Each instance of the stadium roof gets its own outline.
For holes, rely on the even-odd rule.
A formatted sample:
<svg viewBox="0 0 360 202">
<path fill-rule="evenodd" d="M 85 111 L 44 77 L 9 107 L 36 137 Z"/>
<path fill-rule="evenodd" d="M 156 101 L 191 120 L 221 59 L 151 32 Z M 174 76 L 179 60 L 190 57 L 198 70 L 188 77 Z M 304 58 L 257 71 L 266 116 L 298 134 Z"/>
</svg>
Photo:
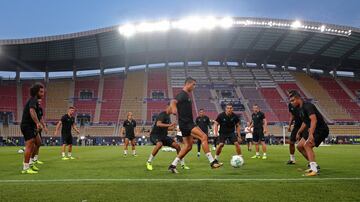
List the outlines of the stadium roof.
<svg viewBox="0 0 360 202">
<path fill-rule="evenodd" d="M 258 18 L 231 18 L 231 26 L 224 27 L 212 25 L 211 30 L 205 28 L 198 30 L 175 29 L 168 28 L 157 32 L 156 28 L 151 32 L 141 28 L 147 27 L 142 23 L 130 25 L 132 29 L 139 30 L 133 36 L 129 37 L 121 29 L 129 28 L 129 25 L 121 26 L 119 33 L 119 26 L 105 28 L 77 33 L 35 38 L 0 40 L 0 70 L 7 71 L 38 71 L 42 72 L 57 71 L 88 70 L 103 68 L 122 67 L 170 62 L 191 61 L 227 61 L 248 62 L 264 64 L 274 64 L 279 66 L 312 67 L 330 71 L 335 68 L 338 70 L 360 72 L 360 32 L 359 28 L 313 22 Z M 190 28 L 202 27 L 197 23 L 191 24 Z M 165 23 L 181 22 L 179 20 Z M 150 23 L 145 25 L 155 25 Z"/>
</svg>

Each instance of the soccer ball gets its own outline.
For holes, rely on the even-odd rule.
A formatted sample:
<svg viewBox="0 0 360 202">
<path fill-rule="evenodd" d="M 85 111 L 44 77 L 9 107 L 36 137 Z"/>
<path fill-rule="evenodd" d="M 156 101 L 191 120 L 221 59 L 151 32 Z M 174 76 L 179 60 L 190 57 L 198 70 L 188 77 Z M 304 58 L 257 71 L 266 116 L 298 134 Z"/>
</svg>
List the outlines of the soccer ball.
<svg viewBox="0 0 360 202">
<path fill-rule="evenodd" d="M 241 167 L 244 163 L 244 159 L 241 157 L 237 155 L 233 155 L 235 156 L 232 156 L 230 163 L 232 167 L 237 168 Z"/>
</svg>

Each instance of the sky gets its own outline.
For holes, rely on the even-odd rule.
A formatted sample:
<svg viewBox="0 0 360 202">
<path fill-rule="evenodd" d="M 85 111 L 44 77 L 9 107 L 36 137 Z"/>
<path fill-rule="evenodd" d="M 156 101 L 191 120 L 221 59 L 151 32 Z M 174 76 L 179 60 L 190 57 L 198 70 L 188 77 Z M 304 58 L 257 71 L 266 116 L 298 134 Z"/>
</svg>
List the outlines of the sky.
<svg viewBox="0 0 360 202">
<path fill-rule="evenodd" d="M 132 22 L 136 22 L 148 20 L 173 19 L 194 15 L 204 15 L 242 17 L 260 17 L 315 21 L 343 25 L 347 25 L 360 28 L 360 0 L 146 0 L 46 0 L 0 0 L 0 39 L 13 39 L 55 35 L 84 31 Z"/>
</svg>

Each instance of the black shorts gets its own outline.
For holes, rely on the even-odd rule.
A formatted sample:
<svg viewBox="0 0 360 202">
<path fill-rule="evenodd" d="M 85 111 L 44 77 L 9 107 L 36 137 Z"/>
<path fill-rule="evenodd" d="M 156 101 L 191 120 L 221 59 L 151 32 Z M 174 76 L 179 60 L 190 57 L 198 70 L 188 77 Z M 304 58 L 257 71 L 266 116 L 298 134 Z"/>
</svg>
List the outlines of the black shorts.
<svg viewBox="0 0 360 202">
<path fill-rule="evenodd" d="M 125 138 L 129 139 L 131 141 L 136 138 L 135 137 L 134 135 L 126 135 Z"/>
<path fill-rule="evenodd" d="M 36 127 L 37 126 L 27 125 L 21 125 L 20 128 L 25 140 L 26 141 L 30 140 L 36 137 L 37 136 Z"/>
<path fill-rule="evenodd" d="M 150 135 L 150 140 L 154 145 L 158 143 L 156 142 L 162 142 L 163 146 L 167 146 L 171 147 L 174 141 L 171 137 L 165 136 L 167 137 L 162 137 L 158 135 Z"/>
<path fill-rule="evenodd" d="M 253 142 L 253 138 L 246 138 L 246 142 L 249 143 Z"/>
<path fill-rule="evenodd" d="M 238 138 L 236 134 L 234 133 L 229 133 L 227 134 L 219 134 L 219 143 L 225 143 L 226 140 L 228 140 L 232 143 L 238 142 Z"/>
<path fill-rule="evenodd" d="M 316 148 L 317 147 L 327 138 L 329 134 L 329 129 L 327 128 L 323 128 L 325 129 L 315 129 L 314 136 L 314 140 Z"/>
<path fill-rule="evenodd" d="M 255 129 L 254 127 L 253 134 L 253 141 L 256 142 L 265 141 L 264 132 L 263 134 L 263 129 Z"/>
<path fill-rule="evenodd" d="M 294 126 L 293 130 L 291 131 L 290 140 L 291 143 L 295 143 L 296 141 L 296 135 L 301 126 Z M 307 139 L 308 137 L 308 128 L 305 128 L 303 132 L 300 134 L 300 138 L 302 138 Z"/>
<path fill-rule="evenodd" d="M 191 135 L 191 133 L 192 129 L 196 127 L 197 126 L 193 123 L 188 123 L 184 124 L 179 124 L 179 128 L 182 134 L 182 137 L 187 137 Z"/>
<path fill-rule="evenodd" d="M 73 144 L 72 141 L 73 138 L 71 134 L 62 134 L 61 138 L 62 140 L 62 144 L 68 145 L 72 145 Z"/>
</svg>

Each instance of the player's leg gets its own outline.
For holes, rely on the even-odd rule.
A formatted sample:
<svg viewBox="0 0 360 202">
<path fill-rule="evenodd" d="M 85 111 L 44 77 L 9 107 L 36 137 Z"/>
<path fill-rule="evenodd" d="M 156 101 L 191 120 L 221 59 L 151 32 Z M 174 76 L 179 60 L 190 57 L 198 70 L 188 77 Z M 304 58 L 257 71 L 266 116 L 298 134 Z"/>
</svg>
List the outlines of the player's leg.
<svg viewBox="0 0 360 202">
<path fill-rule="evenodd" d="M 36 136 L 36 145 L 34 153 L 34 157 L 33 158 L 35 163 L 38 164 L 43 164 L 43 162 L 38 159 L 39 151 L 40 148 L 42 143 L 41 136 L 40 134 Z"/>
<path fill-rule="evenodd" d="M 219 143 L 216 149 L 215 155 L 215 159 L 219 160 L 217 159 L 219 159 L 219 155 L 220 155 L 224 146 L 226 138 L 225 139 L 224 135 L 220 134 L 218 137 L 219 141 Z"/>
<path fill-rule="evenodd" d="M 263 155 L 262 159 L 267 159 L 267 153 L 266 155 L 267 149 L 267 147 L 265 141 L 261 141 Z"/>
<path fill-rule="evenodd" d="M 72 146 L 73 146 L 71 142 L 70 141 L 70 145 L 68 142 L 68 158 L 72 159 L 76 159 L 72 156 Z"/>
<path fill-rule="evenodd" d="M 297 146 L 298 151 L 302 154 L 307 161 L 308 161 L 308 158 L 306 152 L 304 148 L 304 145 L 306 140 L 303 138 L 301 138 L 298 143 Z"/>
<path fill-rule="evenodd" d="M 181 150 L 181 148 L 179 144 L 174 141 L 169 137 L 167 137 L 164 141 L 166 146 L 169 146 L 175 149 L 178 155 Z M 191 169 L 189 167 L 185 165 L 185 158 L 183 158 L 180 160 L 181 168 L 187 170 Z"/>
<path fill-rule="evenodd" d="M 126 158 L 127 154 L 129 142 L 129 139 L 127 138 L 125 138 L 124 145 L 124 155 Z"/>
<path fill-rule="evenodd" d="M 217 142 L 218 138 L 216 137 L 214 137 L 213 140 L 213 150 L 215 150 L 217 146 Z"/>
<path fill-rule="evenodd" d="M 131 140 L 132 152 L 133 156 L 137 156 L 136 151 L 136 147 L 135 149 L 136 143 L 136 138 L 134 138 Z"/>
<path fill-rule="evenodd" d="M 25 148 L 24 157 L 23 168 L 22 173 L 25 174 L 35 174 L 38 172 L 36 171 L 31 169 L 30 166 L 30 160 L 32 153 L 34 149 L 35 143 L 35 138 L 31 138 L 31 139 L 25 141 Z"/>
<path fill-rule="evenodd" d="M 156 143 L 148 159 L 146 164 L 147 170 L 151 171 L 152 169 L 153 171 L 152 162 L 152 161 L 156 155 L 163 145 L 161 141 L 160 141 L 156 142 Z"/>
<path fill-rule="evenodd" d="M 201 144 L 201 140 L 197 139 L 197 157 L 200 157 Z"/>
<path fill-rule="evenodd" d="M 185 156 L 192 148 L 193 141 L 193 137 L 189 134 L 190 133 L 190 132 L 189 130 L 187 134 L 184 134 L 183 132 L 183 141 L 184 145 L 181 149 L 174 161 L 171 164 L 168 169 L 170 171 L 173 173 L 178 173 L 178 172 L 176 168 L 177 165 Z"/>
<path fill-rule="evenodd" d="M 255 155 L 250 158 L 254 158 L 252 159 L 256 158 L 260 158 L 259 148 L 260 138 L 259 134 L 257 130 L 254 130 L 253 133 L 253 141 L 255 145 L 255 149 L 256 153 Z"/>
<path fill-rule="evenodd" d="M 223 164 L 218 162 L 218 160 L 214 159 L 214 158 L 211 153 L 210 150 L 208 142 L 208 136 L 198 127 L 193 127 L 191 131 L 191 136 L 200 140 L 201 140 L 203 150 L 206 155 L 206 156 L 208 159 L 212 168 L 218 168 L 222 166 Z"/>
</svg>

